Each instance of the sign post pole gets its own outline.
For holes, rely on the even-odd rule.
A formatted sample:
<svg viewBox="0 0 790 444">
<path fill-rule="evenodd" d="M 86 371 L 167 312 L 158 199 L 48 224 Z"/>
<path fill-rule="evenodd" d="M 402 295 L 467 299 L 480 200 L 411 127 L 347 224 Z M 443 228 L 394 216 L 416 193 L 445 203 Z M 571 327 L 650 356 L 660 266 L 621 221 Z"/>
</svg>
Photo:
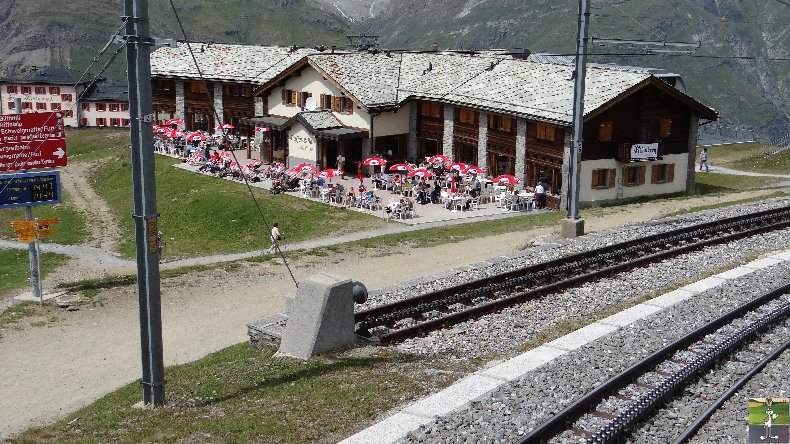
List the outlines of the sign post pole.
<svg viewBox="0 0 790 444">
<path fill-rule="evenodd" d="M 39 299 L 40 305 L 43 305 L 43 298 L 40 275 L 40 264 L 38 246 L 38 236 L 36 235 L 34 240 L 28 243 L 29 260 L 32 292 L 33 296 Z M 34 230 L 37 231 L 37 220 L 33 216 L 32 206 L 25 206 L 25 220 L 34 221 Z"/>
</svg>

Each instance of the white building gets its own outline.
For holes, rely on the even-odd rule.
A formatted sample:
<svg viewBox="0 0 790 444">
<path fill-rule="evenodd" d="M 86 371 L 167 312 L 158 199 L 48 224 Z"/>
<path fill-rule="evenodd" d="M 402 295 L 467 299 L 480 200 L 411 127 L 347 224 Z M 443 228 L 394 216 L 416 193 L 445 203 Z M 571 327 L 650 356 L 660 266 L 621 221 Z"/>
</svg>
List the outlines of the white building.
<svg viewBox="0 0 790 444">
<path fill-rule="evenodd" d="M 81 73 L 69 69 L 49 67 L 43 68 L 30 67 L 15 75 L 0 79 L 0 114 L 6 114 L 63 111 L 65 125 L 69 127 L 97 127 L 114 126 L 121 127 L 129 125 L 128 95 L 126 86 L 108 85 L 101 81 L 91 85 L 92 75 L 82 77 Z M 21 110 L 15 109 L 15 101 L 18 97 L 21 101 Z"/>
</svg>

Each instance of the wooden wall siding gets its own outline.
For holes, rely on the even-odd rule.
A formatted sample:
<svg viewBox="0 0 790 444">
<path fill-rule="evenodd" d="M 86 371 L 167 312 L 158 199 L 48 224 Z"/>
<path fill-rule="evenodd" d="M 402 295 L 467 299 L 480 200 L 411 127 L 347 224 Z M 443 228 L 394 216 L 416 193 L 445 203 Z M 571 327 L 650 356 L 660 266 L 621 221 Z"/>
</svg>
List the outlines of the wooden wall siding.
<svg viewBox="0 0 790 444">
<path fill-rule="evenodd" d="M 453 139 L 464 144 L 472 145 L 477 146 L 478 142 L 479 134 L 479 129 L 473 126 L 458 124 L 456 123 L 454 127 L 453 134 Z"/>
<path fill-rule="evenodd" d="M 437 140 L 441 141 L 443 137 L 444 127 L 444 120 L 440 118 L 429 118 L 421 115 L 418 122 L 418 136 L 424 138 Z"/>
<path fill-rule="evenodd" d="M 516 142 L 516 134 L 502 131 L 489 129 L 488 132 L 487 151 L 512 157 L 516 157 L 516 152 L 515 148 Z"/>
<path fill-rule="evenodd" d="M 223 108 L 225 113 L 228 114 L 249 117 L 253 117 L 255 114 L 253 98 L 243 97 L 223 96 Z"/>
<path fill-rule="evenodd" d="M 553 141 L 546 140 L 537 138 L 537 123 L 533 122 L 527 122 L 527 151 L 528 153 L 533 150 L 537 150 L 541 152 L 557 156 L 562 159 L 564 147 L 565 135 L 565 129 L 561 127 L 555 127 L 555 136 Z"/>
<path fill-rule="evenodd" d="M 191 88 L 191 84 L 201 82 L 190 82 L 186 81 L 188 82 L 184 82 L 184 96 L 188 103 L 191 100 L 198 100 L 206 103 L 213 107 L 213 103 L 210 98 L 208 93 L 203 93 L 193 92 Z M 208 91 L 212 92 L 212 97 L 213 95 L 214 87 L 213 83 L 208 82 L 207 85 Z M 188 104 L 186 109 L 189 109 Z"/>
<path fill-rule="evenodd" d="M 152 82 L 152 97 L 157 98 L 164 100 L 168 99 L 174 102 L 176 96 L 175 85 L 175 81 L 167 79 L 153 79 Z"/>
<path fill-rule="evenodd" d="M 623 156 L 622 149 L 636 143 L 648 143 L 659 142 L 659 155 L 688 153 L 689 126 L 691 111 L 682 104 L 655 87 L 649 86 L 608 110 L 584 123 L 582 160 L 590 160 L 616 158 L 620 161 L 628 161 L 629 156 Z M 612 141 L 599 141 L 599 129 L 601 122 L 612 122 Z M 641 127 L 643 119 L 650 119 L 654 127 L 652 131 L 655 136 L 650 140 L 641 140 Z M 658 136 L 658 127 L 660 119 L 672 119 L 671 136 L 662 138 Z"/>
</svg>

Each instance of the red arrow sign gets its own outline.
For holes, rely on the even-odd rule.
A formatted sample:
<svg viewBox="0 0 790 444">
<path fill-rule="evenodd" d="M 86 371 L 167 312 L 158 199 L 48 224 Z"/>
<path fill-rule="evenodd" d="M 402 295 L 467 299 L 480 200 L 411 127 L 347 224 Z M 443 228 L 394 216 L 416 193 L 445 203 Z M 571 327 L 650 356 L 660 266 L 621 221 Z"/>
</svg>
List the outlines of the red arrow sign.
<svg viewBox="0 0 790 444">
<path fill-rule="evenodd" d="M 47 140 L 27 142 L 18 144 L 0 144 L 0 173 L 9 171 L 66 166 L 67 164 L 66 148 L 64 140 Z"/>
<path fill-rule="evenodd" d="M 0 115 L 0 173 L 17 170 L 67 166 L 64 125 L 62 111 L 54 112 Z"/>
</svg>

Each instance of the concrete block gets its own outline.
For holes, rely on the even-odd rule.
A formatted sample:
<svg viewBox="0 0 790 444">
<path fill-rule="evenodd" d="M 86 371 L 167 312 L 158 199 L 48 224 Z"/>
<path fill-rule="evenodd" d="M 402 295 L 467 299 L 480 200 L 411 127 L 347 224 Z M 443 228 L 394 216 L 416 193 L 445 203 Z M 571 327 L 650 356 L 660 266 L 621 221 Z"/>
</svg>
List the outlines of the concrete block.
<svg viewBox="0 0 790 444">
<path fill-rule="evenodd" d="M 736 267 L 736 268 L 720 273 L 716 276 L 720 278 L 729 280 L 739 278 L 751 273 L 756 270 L 746 267 Z"/>
<path fill-rule="evenodd" d="M 618 329 L 617 327 L 596 322 L 568 334 L 543 345 L 545 346 L 569 351 L 575 350 L 597 339 Z"/>
<path fill-rule="evenodd" d="M 782 260 L 774 258 L 769 257 L 753 261 L 743 266 L 750 268 L 758 270 L 764 269 L 778 264 L 782 262 Z"/>
<path fill-rule="evenodd" d="M 549 347 L 540 346 L 508 360 L 495 366 L 480 372 L 482 375 L 509 381 L 520 379 L 524 374 L 541 366 L 566 353 L 567 351 Z"/>
<path fill-rule="evenodd" d="M 716 276 L 709 277 L 683 287 L 686 290 L 694 293 L 698 293 L 712 289 L 720 286 L 724 284 L 725 280 Z"/>
<path fill-rule="evenodd" d="M 352 293 L 354 284 L 351 279 L 326 273 L 320 273 L 311 276 L 301 282 L 297 291 L 289 305 L 288 319 L 277 355 L 306 359 L 319 354 L 347 347 L 355 344 L 356 338 L 354 331 L 354 303 Z"/>
<path fill-rule="evenodd" d="M 658 307 L 665 308 L 686 300 L 693 296 L 696 293 L 681 288 L 662 295 L 652 299 L 643 304 L 649 305 L 653 305 Z"/>
<path fill-rule="evenodd" d="M 598 322 L 619 327 L 623 327 L 631 324 L 638 320 L 643 319 L 663 309 L 654 305 L 640 304 L 619 312 L 606 318 L 599 320 Z"/>
<path fill-rule="evenodd" d="M 472 401 L 479 398 L 503 384 L 503 380 L 491 378 L 480 374 L 472 374 L 458 381 L 441 391 L 420 400 L 406 408 L 401 412 L 428 417 L 436 417 L 444 415 L 460 408 Z"/>
<path fill-rule="evenodd" d="M 416 429 L 421 425 L 428 423 L 432 419 L 419 415 L 415 415 L 403 413 L 397 413 L 368 428 L 361 431 L 343 440 L 338 444 L 388 444 L 397 442 L 404 437 L 409 432 Z"/>
<path fill-rule="evenodd" d="M 560 228 L 560 237 L 565 239 L 582 236 L 584 235 L 584 219 L 570 219 L 566 218 L 561 221 Z"/>
</svg>

